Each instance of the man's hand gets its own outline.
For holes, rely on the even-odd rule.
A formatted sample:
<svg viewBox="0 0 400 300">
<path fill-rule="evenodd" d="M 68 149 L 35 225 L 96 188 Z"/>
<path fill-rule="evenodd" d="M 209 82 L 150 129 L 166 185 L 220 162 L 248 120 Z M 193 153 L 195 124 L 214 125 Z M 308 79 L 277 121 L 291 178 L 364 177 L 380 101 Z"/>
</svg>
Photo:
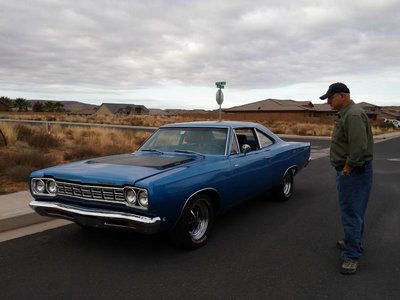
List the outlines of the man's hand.
<svg viewBox="0 0 400 300">
<path fill-rule="evenodd" d="M 346 164 L 343 169 L 342 172 L 343 176 L 349 176 L 351 173 L 354 167 L 350 165 Z"/>
</svg>

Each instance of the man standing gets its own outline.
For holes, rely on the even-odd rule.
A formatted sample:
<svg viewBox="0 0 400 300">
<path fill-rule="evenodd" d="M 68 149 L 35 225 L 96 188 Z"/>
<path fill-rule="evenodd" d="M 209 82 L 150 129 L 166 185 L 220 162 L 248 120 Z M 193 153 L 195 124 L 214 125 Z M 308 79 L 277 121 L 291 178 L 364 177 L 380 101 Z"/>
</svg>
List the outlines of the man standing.
<svg viewBox="0 0 400 300">
<path fill-rule="evenodd" d="M 338 111 L 338 119 L 336 120 L 332 136 L 330 151 L 330 160 L 331 164 L 336 170 L 336 180 L 342 223 L 344 231 L 344 239 L 337 242 L 337 247 L 342 250 L 341 256 L 343 261 L 341 267 L 340 272 L 344 274 L 355 274 L 359 265 L 359 260 L 363 251 L 362 242 L 364 227 L 364 218 L 370 194 L 372 182 L 373 136 L 368 118 L 364 111 L 350 99 L 350 91 L 345 84 L 338 82 L 330 85 L 327 92 L 319 99 L 327 99 L 328 103 L 332 109 Z"/>
</svg>

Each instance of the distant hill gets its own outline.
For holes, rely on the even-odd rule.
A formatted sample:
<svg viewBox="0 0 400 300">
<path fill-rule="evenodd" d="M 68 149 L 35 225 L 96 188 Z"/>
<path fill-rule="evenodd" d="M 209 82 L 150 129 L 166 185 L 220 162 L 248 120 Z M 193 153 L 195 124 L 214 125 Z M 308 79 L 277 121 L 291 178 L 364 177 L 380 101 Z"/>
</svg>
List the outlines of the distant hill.
<svg viewBox="0 0 400 300">
<path fill-rule="evenodd" d="M 91 114 L 95 112 L 99 107 L 100 106 L 96 105 L 84 103 L 77 101 L 69 101 L 49 100 L 27 100 L 32 104 L 35 102 L 39 102 L 44 103 L 48 101 L 56 102 L 60 102 L 64 105 L 64 109 L 68 112 L 80 114 Z"/>
<path fill-rule="evenodd" d="M 67 111 L 75 113 L 81 113 L 90 114 L 95 112 L 99 107 L 98 105 L 88 104 L 76 101 L 62 101 L 64 105 L 64 107 Z"/>
</svg>

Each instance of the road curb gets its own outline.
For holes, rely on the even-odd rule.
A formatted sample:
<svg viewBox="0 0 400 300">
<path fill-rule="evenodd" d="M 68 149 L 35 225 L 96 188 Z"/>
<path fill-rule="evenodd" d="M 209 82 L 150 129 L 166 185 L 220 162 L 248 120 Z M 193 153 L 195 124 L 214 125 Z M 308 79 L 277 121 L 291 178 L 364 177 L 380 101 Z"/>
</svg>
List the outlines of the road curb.
<svg viewBox="0 0 400 300">
<path fill-rule="evenodd" d="M 3 232 L 19 228 L 36 224 L 46 222 L 50 220 L 52 220 L 52 218 L 44 217 L 39 215 L 32 210 L 32 213 L 28 213 L 22 214 L 0 219 L 0 232 Z"/>
<path fill-rule="evenodd" d="M 31 225 L 48 221 L 53 218 L 44 217 L 37 214 L 34 210 L 30 208 L 29 203 L 33 198 L 28 191 L 23 191 L 14 193 L 0 196 L 0 232 L 3 232 Z"/>
</svg>

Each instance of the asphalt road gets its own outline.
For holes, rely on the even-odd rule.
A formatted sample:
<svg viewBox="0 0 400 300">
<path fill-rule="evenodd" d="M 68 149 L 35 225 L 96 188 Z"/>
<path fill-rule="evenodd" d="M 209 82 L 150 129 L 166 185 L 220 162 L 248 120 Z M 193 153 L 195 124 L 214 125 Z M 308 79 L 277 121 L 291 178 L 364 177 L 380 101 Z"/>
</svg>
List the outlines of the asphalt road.
<svg viewBox="0 0 400 300">
<path fill-rule="evenodd" d="M 0 243 L 0 299 L 400 299 L 400 241 L 399 237 L 400 219 L 400 138 L 376 144 L 374 167 L 375 171 L 373 192 L 367 213 L 364 244 L 365 250 L 359 270 L 355 275 L 348 276 L 338 273 L 340 263 L 339 252 L 335 247 L 336 240 L 342 237 L 333 171 L 326 157 L 311 161 L 310 165 L 295 177 L 295 195 L 289 202 L 281 203 L 273 202 L 268 195 L 248 202 L 218 218 L 208 244 L 203 248 L 189 252 L 173 248 L 163 235 L 147 236 L 117 232 L 87 232 L 74 224 Z"/>
</svg>

